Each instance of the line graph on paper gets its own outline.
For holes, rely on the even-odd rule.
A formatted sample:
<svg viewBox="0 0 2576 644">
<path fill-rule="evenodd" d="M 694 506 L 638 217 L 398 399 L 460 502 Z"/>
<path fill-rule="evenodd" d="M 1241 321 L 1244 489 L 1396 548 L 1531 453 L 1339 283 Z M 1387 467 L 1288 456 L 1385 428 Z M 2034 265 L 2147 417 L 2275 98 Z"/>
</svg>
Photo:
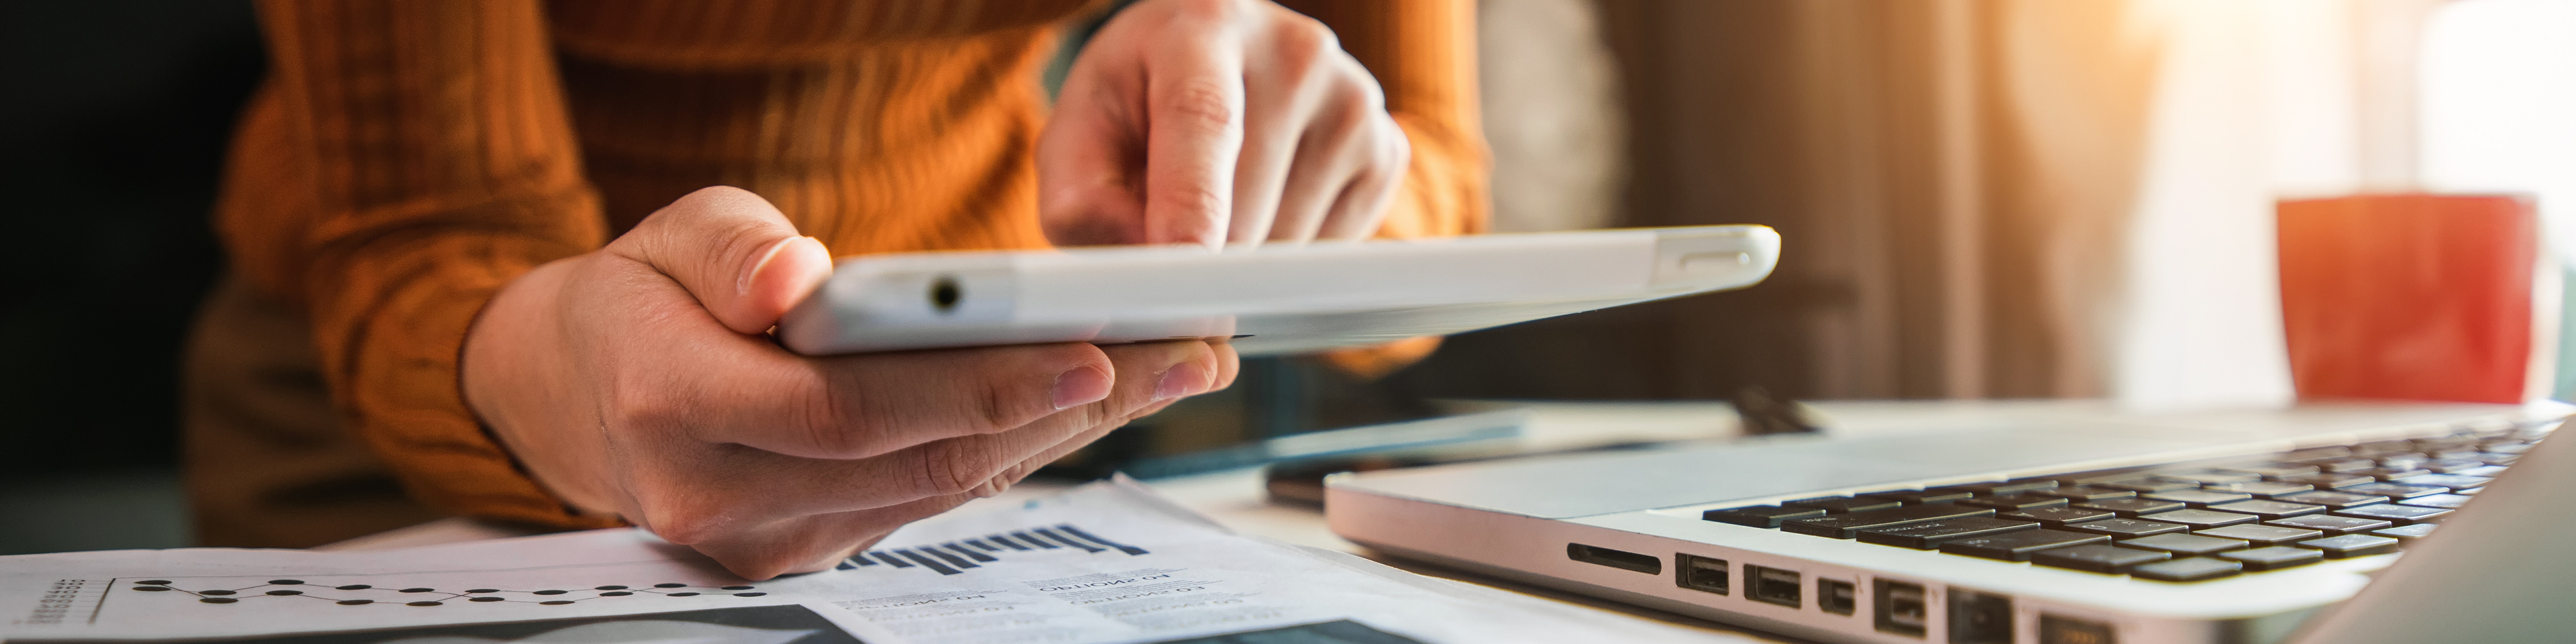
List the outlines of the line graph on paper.
<svg viewBox="0 0 2576 644">
<path fill-rule="evenodd" d="M 665 560 L 505 569 L 445 570 L 327 574 L 285 570 L 255 574 L 117 577 L 83 584 L 82 592 L 63 592 L 62 617 L 94 623 L 123 614 L 164 618 L 209 612 L 343 610 L 398 610 L 526 607 L 530 609 L 609 603 L 649 602 L 640 608 L 698 609 L 766 602 L 775 584 L 792 583 L 796 575 L 759 583 L 736 580 L 717 570 Z M 1152 552 L 1070 523 L 998 531 L 975 538 L 864 551 L 834 566 L 838 571 L 865 570 L 886 574 L 964 575 L 1008 566 L 1012 560 L 1046 556 L 1143 557 Z"/>
<path fill-rule="evenodd" d="M 784 580 L 745 582 L 706 567 L 664 560 L 499 569 L 433 570 L 339 574 L 278 573 L 233 575 L 117 576 L 89 584 L 97 591 L 78 594 L 75 601 L 88 605 L 63 605 L 65 618 L 94 624 L 139 618 L 162 620 L 208 617 L 240 618 L 261 615 L 315 615 L 314 611 L 451 610 L 467 607 L 514 614 L 607 602 L 652 602 L 641 609 L 696 610 L 771 603 L 769 586 Z"/>
</svg>

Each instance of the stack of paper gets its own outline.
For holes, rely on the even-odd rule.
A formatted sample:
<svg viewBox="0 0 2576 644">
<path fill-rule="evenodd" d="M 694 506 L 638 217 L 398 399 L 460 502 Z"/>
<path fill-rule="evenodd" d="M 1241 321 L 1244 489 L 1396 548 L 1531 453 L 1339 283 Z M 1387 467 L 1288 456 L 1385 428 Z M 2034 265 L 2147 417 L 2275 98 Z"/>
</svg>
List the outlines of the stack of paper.
<svg viewBox="0 0 2576 644">
<path fill-rule="evenodd" d="M 1010 507 L 955 513 L 906 527 L 836 570 L 757 582 L 742 581 L 696 553 L 635 530 L 609 530 L 375 552 L 328 552 L 210 549 L 98 552 L 0 557 L 0 642 L 195 639 L 306 644 L 343 643 L 457 644 L 653 642 L 679 644 L 1259 642 L 1381 644 L 1540 641 L 1701 642 L 1720 636 L 1596 614 L 1523 596 L 1400 572 L 1358 558 L 1237 535 L 1122 479 Z"/>
</svg>

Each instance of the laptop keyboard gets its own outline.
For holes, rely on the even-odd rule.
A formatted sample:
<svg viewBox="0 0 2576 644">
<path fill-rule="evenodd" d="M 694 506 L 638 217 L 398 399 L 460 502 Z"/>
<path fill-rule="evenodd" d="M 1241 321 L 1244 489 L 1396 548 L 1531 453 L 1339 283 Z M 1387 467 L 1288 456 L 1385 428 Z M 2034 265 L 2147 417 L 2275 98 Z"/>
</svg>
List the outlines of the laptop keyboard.
<svg viewBox="0 0 2576 644">
<path fill-rule="evenodd" d="M 2483 487 L 2541 439 L 2542 430 L 2498 429 L 2432 438 L 2379 441 L 2218 460 L 2028 477 L 2013 480 L 1792 500 L 1777 504 L 1708 510 L 1704 520 L 1887 546 L 2171 582 L 2193 582 L 2295 567 L 2324 561 L 2399 552 L 2411 541 L 2430 535 L 2444 517 L 2467 505 Z"/>
</svg>

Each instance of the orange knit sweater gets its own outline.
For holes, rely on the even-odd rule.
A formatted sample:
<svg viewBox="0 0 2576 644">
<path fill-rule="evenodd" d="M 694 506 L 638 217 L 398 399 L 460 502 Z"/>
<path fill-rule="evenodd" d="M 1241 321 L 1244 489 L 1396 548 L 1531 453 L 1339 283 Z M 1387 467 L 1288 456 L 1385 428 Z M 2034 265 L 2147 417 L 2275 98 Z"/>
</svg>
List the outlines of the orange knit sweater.
<svg viewBox="0 0 2576 644">
<path fill-rule="evenodd" d="M 426 503 L 462 513 L 572 527 L 614 525 L 615 517 L 575 515 L 521 472 L 477 424 L 457 388 L 458 351 L 467 327 L 490 294 L 535 265 L 592 250 L 662 205 L 700 186 L 735 185 L 764 196 L 837 255 L 936 249 L 1041 247 L 1031 152 L 1046 109 L 1037 77 L 1059 24 L 1094 8 L 1084 0 L 620 0 L 392 2 L 261 1 L 273 68 L 237 134 L 216 219 L 236 274 L 260 291 L 309 311 L 324 372 L 342 416 Z M 1385 87 L 1390 110 L 1413 142 L 1413 165 L 1382 236 L 1466 234 L 1482 227 L 1485 163 L 1473 93 L 1471 0 L 1310 0 L 1286 4 L 1328 23 Z"/>
</svg>

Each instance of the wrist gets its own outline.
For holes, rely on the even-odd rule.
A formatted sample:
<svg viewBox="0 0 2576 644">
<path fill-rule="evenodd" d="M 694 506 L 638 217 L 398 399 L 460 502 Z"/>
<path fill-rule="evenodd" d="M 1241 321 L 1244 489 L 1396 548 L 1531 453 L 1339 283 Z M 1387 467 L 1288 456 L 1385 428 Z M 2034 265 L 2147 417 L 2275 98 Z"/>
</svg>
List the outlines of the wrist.
<svg viewBox="0 0 2576 644">
<path fill-rule="evenodd" d="M 595 419 L 585 421 L 587 406 L 564 404 L 579 399 L 573 361 L 566 358 L 558 302 L 580 256 L 551 262 L 529 271 L 494 293 L 467 332 L 459 359 L 459 390 L 468 409 L 527 476 L 566 505 L 587 512 L 615 513 L 609 486 L 592 474 L 603 469 L 588 466 L 599 452 L 582 448 L 583 441 L 595 442 Z"/>
</svg>

